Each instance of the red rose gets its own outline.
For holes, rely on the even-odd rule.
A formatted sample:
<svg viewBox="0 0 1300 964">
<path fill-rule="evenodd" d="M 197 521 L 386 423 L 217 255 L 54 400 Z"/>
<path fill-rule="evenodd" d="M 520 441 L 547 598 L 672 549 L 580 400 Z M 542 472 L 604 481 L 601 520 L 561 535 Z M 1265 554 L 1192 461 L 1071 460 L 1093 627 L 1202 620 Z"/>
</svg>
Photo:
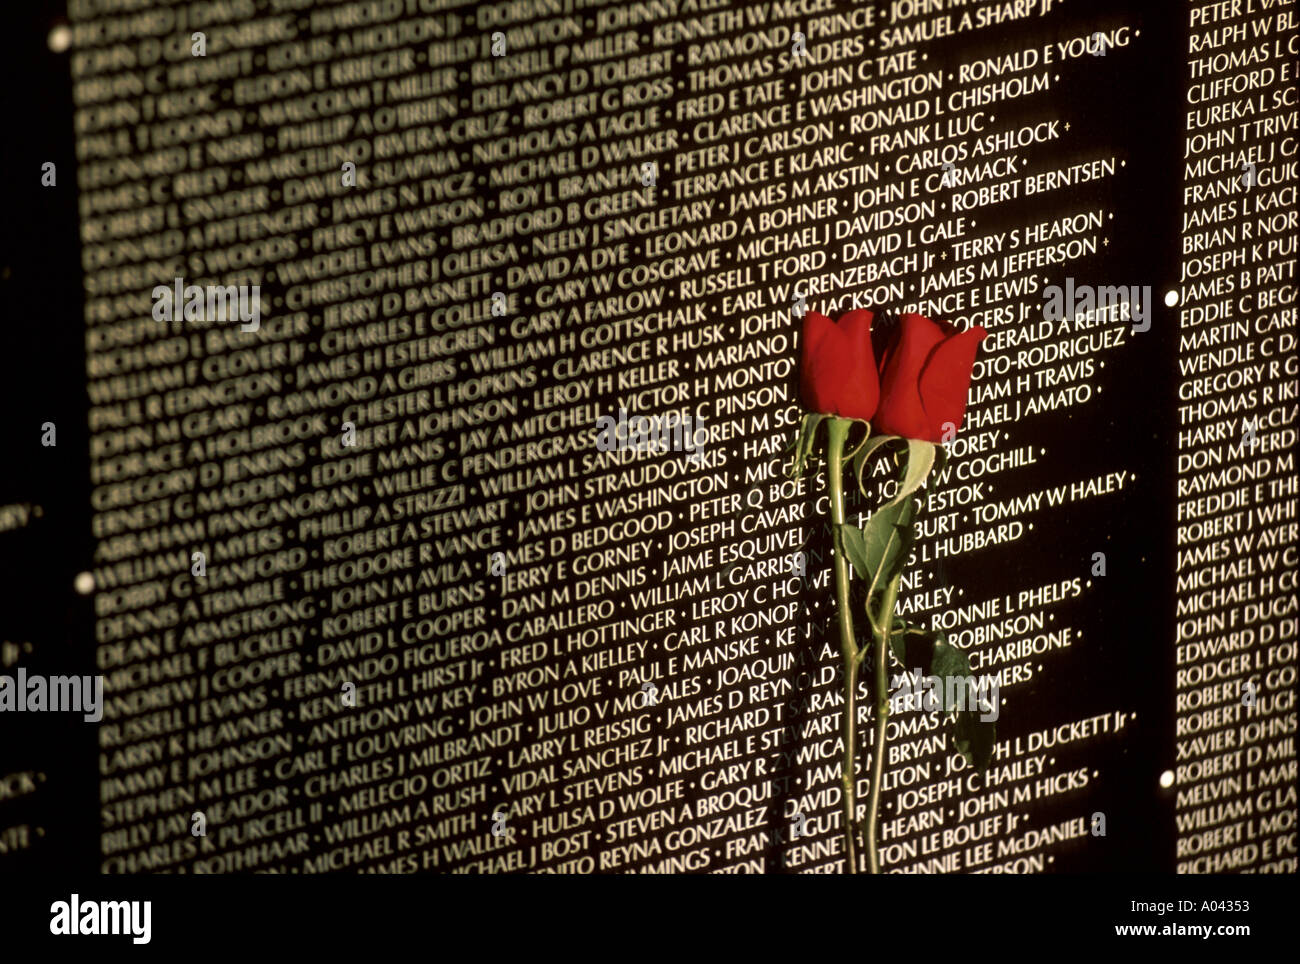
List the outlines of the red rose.
<svg viewBox="0 0 1300 964">
<path fill-rule="evenodd" d="M 936 442 L 941 442 L 946 422 L 959 429 L 963 419 L 976 350 L 988 333 L 979 325 L 962 332 L 946 322 L 935 322 L 918 314 L 904 314 L 894 337 L 883 353 L 880 369 L 881 400 L 873 424 L 873 432 Z"/>
<path fill-rule="evenodd" d="M 810 310 L 805 312 L 802 338 L 801 393 L 805 406 L 813 411 L 869 421 L 875 415 L 879 398 L 879 383 L 871 339 L 872 312 L 857 308 L 841 316 L 838 323 L 819 313 Z"/>
</svg>

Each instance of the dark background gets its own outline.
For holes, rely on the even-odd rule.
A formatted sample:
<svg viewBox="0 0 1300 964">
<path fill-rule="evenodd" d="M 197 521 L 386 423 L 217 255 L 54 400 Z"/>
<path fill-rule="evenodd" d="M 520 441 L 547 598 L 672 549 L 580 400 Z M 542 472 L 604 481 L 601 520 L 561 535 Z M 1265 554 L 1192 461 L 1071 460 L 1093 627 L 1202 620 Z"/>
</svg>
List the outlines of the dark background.
<svg viewBox="0 0 1300 964">
<path fill-rule="evenodd" d="M 1092 551 L 1105 551 L 1109 573 L 1057 616 L 1084 632 L 1084 643 L 1049 657 L 1045 673 L 1011 691 L 999 725 L 999 740 L 1118 707 L 1139 713 L 1120 738 L 1106 737 L 1055 753 L 1059 772 L 1085 763 L 1102 774 L 1088 789 L 1042 806 L 1073 817 L 1082 802 L 1107 814 L 1107 838 L 1078 840 L 1057 852 L 1056 871 L 1173 871 L 1173 789 L 1161 790 L 1157 776 L 1174 762 L 1173 653 L 1177 315 L 1161 299 L 1178 277 L 1187 5 L 1169 0 L 1133 12 L 1120 3 L 1092 4 L 1014 25 L 1017 43 L 1077 35 L 1077 22 L 1104 22 L 1106 13 L 1143 31 L 1129 49 L 1059 65 L 1061 81 L 1048 95 L 997 105 L 998 130 L 1045 116 L 1069 120 L 1073 129 L 1059 142 L 1024 151 L 1034 168 L 1092 158 L 1107 144 L 1129 163 L 1113 177 L 1073 189 L 1072 209 L 1095 203 L 1115 212 L 1108 245 L 1076 283 L 1151 285 L 1155 303 L 1151 331 L 1133 336 L 1101 373 L 1102 394 L 1085 406 L 1007 428 L 1015 442 L 1047 448 L 1037 467 L 1017 471 L 1019 492 L 1126 468 L 1140 479 L 1121 494 L 1053 510 L 1056 532 L 1035 531 L 1010 545 L 939 565 L 940 584 L 962 585 L 969 601 L 1072 577 L 1088 578 Z M 52 53 L 45 42 L 59 8 L 9 11 L 3 36 L 5 208 L 0 293 L 5 342 L 0 352 L 0 397 L 8 433 L 0 501 L 39 503 L 45 514 L 23 530 L 0 534 L 0 640 L 32 644 L 18 661 L 32 673 L 95 674 L 92 600 L 73 591 L 75 573 L 91 567 L 87 413 L 69 55 Z M 46 830 L 30 850 L 0 858 L 0 874 L 42 866 L 91 873 L 99 869 L 96 729 L 70 713 L 0 716 L 0 773 L 30 767 L 49 775 L 35 796 L 0 805 L 0 828 L 27 821 Z M 979 230 L 1018 227 L 1046 217 L 1034 199 L 981 213 Z M 972 58 L 978 50 L 963 36 L 929 47 L 930 63 Z M 58 165 L 58 187 L 40 187 L 40 165 L 50 159 Z M 57 423 L 58 447 L 40 446 L 40 425 Z M 977 36 L 991 44 L 1004 33 L 997 27 Z"/>
<path fill-rule="evenodd" d="M 91 568 L 88 398 L 86 393 L 83 308 L 69 53 L 52 53 L 46 39 L 65 5 L 24 3 L 7 6 L 0 35 L 0 69 L 3 73 L 3 143 L 4 227 L 0 237 L 0 322 L 5 336 L 0 352 L 0 404 L 8 429 L 0 474 L 0 504 L 33 503 L 42 509 L 26 528 L 0 533 L 0 648 L 12 643 L 21 649 L 17 662 L 0 655 L 0 672 L 13 677 L 19 664 L 33 674 L 96 674 L 92 598 L 74 591 L 75 574 Z M 45 831 L 28 850 L 0 857 L 0 875 L 53 865 L 68 870 L 98 870 L 97 728 L 74 713 L 4 714 L 0 721 L 0 773 L 33 768 L 47 776 L 35 794 L 0 805 L 0 827 L 28 823 Z M 50 160 L 56 164 L 56 187 L 41 187 L 41 165 Z M 42 422 L 55 422 L 57 445 L 41 446 Z"/>
</svg>

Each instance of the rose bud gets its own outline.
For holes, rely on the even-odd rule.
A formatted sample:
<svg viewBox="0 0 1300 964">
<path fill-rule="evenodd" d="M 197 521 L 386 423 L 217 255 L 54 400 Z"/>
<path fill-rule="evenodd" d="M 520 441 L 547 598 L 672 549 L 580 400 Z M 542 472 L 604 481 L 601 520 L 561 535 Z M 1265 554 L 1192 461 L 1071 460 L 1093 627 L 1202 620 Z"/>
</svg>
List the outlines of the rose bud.
<svg viewBox="0 0 1300 964">
<path fill-rule="evenodd" d="M 978 325 L 962 332 L 947 322 L 936 322 L 918 314 L 904 314 L 882 356 L 880 370 L 881 401 L 873 424 L 874 432 L 936 442 L 942 441 L 945 423 L 951 423 L 954 433 L 962 424 L 976 351 L 988 332 Z"/>
<path fill-rule="evenodd" d="M 871 340 L 872 311 L 856 308 L 841 316 L 838 323 L 819 313 L 810 310 L 805 312 L 802 337 L 801 392 L 804 405 L 812 411 L 869 421 L 875 413 L 879 397 L 879 382 Z"/>
</svg>

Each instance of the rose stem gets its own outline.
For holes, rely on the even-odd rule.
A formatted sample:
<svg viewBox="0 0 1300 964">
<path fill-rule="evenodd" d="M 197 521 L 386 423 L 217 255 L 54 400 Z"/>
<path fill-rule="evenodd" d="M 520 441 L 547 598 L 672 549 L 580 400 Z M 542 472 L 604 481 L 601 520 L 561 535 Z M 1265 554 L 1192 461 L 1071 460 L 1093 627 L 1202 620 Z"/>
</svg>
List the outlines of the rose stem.
<svg viewBox="0 0 1300 964">
<path fill-rule="evenodd" d="M 857 858 L 855 817 L 856 809 L 854 771 L 856 723 L 857 654 L 849 598 L 849 567 L 840 527 L 845 523 L 843 480 L 843 449 L 851 424 L 850 420 L 833 417 L 828 420 L 828 440 L 827 453 L 838 617 L 841 646 L 844 661 L 843 752 L 842 772 L 843 810 L 847 873 L 857 874 Z"/>
<path fill-rule="evenodd" d="M 891 581 L 885 592 L 876 625 L 883 628 L 876 633 L 875 660 L 876 713 L 871 785 L 865 831 L 869 873 L 880 874 L 877 840 L 880 794 L 882 788 L 889 708 L 887 681 L 888 648 L 901 573 Z"/>
</svg>

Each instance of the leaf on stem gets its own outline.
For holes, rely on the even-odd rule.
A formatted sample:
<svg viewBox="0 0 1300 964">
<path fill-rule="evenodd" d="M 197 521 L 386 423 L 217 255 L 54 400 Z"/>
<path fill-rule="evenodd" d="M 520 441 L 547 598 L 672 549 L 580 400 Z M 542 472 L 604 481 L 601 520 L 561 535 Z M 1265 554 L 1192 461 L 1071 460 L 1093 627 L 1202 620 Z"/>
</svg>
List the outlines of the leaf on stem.
<svg viewBox="0 0 1300 964">
<path fill-rule="evenodd" d="M 898 494 L 887 505 L 896 504 L 917 490 L 924 482 L 936 464 L 936 452 L 941 450 L 933 443 L 928 441 L 908 438 L 907 443 L 907 451 L 903 477 L 900 481 Z"/>
<path fill-rule="evenodd" d="M 868 559 L 863 532 L 857 526 L 847 523 L 839 526 L 841 538 L 848 560 L 861 577 L 868 578 Z"/>
<path fill-rule="evenodd" d="M 865 439 L 854 452 L 852 464 L 854 473 L 860 490 L 864 496 L 868 495 L 862 480 L 863 471 L 868 460 L 872 453 L 887 443 L 901 440 L 900 436 L 886 435 L 876 435 Z"/>
<path fill-rule="evenodd" d="M 947 692 L 946 682 L 949 677 L 968 678 L 971 674 L 969 661 L 964 651 L 947 643 L 945 634 L 941 631 L 933 634 L 934 645 L 929 674 L 939 677 L 945 681 L 945 692 Z M 954 707 L 945 702 L 944 711 L 950 711 Z"/>
<path fill-rule="evenodd" d="M 895 446 L 897 456 L 903 456 L 903 474 L 898 491 L 889 504 L 895 504 L 915 492 L 930 475 L 940 473 L 947 460 L 947 450 L 942 446 L 928 441 L 892 435 L 877 435 L 867 439 L 853 451 L 853 468 L 860 492 L 867 495 L 863 480 L 863 475 L 867 461 L 877 450 L 889 443 L 902 443 Z"/>
<path fill-rule="evenodd" d="M 944 712 L 955 710 L 954 731 L 954 746 L 972 766 L 982 772 L 987 770 L 992 758 L 995 736 L 995 721 L 982 719 L 979 690 L 971 673 L 968 659 L 964 651 L 948 644 L 942 636 L 936 644 L 933 675 L 943 678 L 944 694 L 955 693 L 960 702 L 948 706 L 946 694 Z M 949 687 L 947 680 L 957 676 L 958 681 L 955 687 Z"/>
<path fill-rule="evenodd" d="M 891 652 L 900 667 L 906 670 L 909 664 L 915 666 L 928 665 L 930 661 L 930 634 L 926 630 L 908 623 L 900 617 L 895 617 L 890 638 Z M 916 651 L 919 644 L 924 646 L 924 654 L 918 655 Z M 909 660 L 908 651 L 913 649 L 913 657 Z"/>
<path fill-rule="evenodd" d="M 869 590 L 885 580 L 881 577 L 886 575 L 892 564 L 896 563 L 903 537 L 891 525 L 889 533 L 872 532 L 873 528 L 879 530 L 887 527 L 879 521 L 880 513 L 871 517 L 866 527 L 860 528 L 851 522 L 838 526 L 847 558 L 859 577 L 867 583 Z"/>
<path fill-rule="evenodd" d="M 868 599 L 874 593 L 884 589 L 904 568 L 915 537 L 913 526 L 916 510 L 915 501 L 909 498 L 898 503 L 882 507 L 872 514 L 861 531 L 864 560 L 865 565 L 859 572 L 868 580 Z"/>
<path fill-rule="evenodd" d="M 927 630 L 896 620 L 891 635 L 891 644 L 906 672 L 908 665 L 926 667 L 925 675 L 938 678 L 934 694 L 944 715 L 955 713 L 953 737 L 954 746 L 972 766 L 981 771 L 986 770 L 992 758 L 996 732 L 994 721 L 981 719 L 984 711 L 994 709 L 989 706 L 979 707 L 980 694 L 972 675 L 967 654 L 961 649 L 948 643 L 944 632 Z M 904 651 L 899 653 L 900 640 Z"/>
<path fill-rule="evenodd" d="M 812 451 L 818 426 L 826 419 L 832 417 L 824 413 L 809 412 L 805 414 L 801 422 L 800 429 L 793 442 L 786 450 L 794 452 L 792 463 L 786 472 L 788 478 L 795 479 L 802 475 L 806 467 L 808 458 Z"/>
<path fill-rule="evenodd" d="M 981 772 L 986 771 L 992 759 L 995 739 L 995 725 L 993 721 L 982 720 L 977 712 L 963 711 L 958 713 L 955 725 L 954 742 L 957 749 L 969 763 Z"/>
<path fill-rule="evenodd" d="M 844 459 L 846 463 L 852 464 L 857 454 L 867 443 L 872 438 L 871 433 L 871 427 L 869 422 L 857 419 L 851 419 L 850 421 L 863 425 L 864 431 L 861 441 L 846 454 Z"/>
<path fill-rule="evenodd" d="M 897 506 L 882 508 L 870 516 L 864 528 L 848 523 L 838 526 L 839 534 L 847 559 L 867 586 L 865 597 L 866 614 L 874 635 L 882 630 L 876 614 L 881 612 L 880 619 L 888 619 L 889 615 L 881 613 L 887 588 L 900 575 L 910 553 L 915 534 L 912 525 L 915 515 L 915 502 L 909 499 Z"/>
</svg>

